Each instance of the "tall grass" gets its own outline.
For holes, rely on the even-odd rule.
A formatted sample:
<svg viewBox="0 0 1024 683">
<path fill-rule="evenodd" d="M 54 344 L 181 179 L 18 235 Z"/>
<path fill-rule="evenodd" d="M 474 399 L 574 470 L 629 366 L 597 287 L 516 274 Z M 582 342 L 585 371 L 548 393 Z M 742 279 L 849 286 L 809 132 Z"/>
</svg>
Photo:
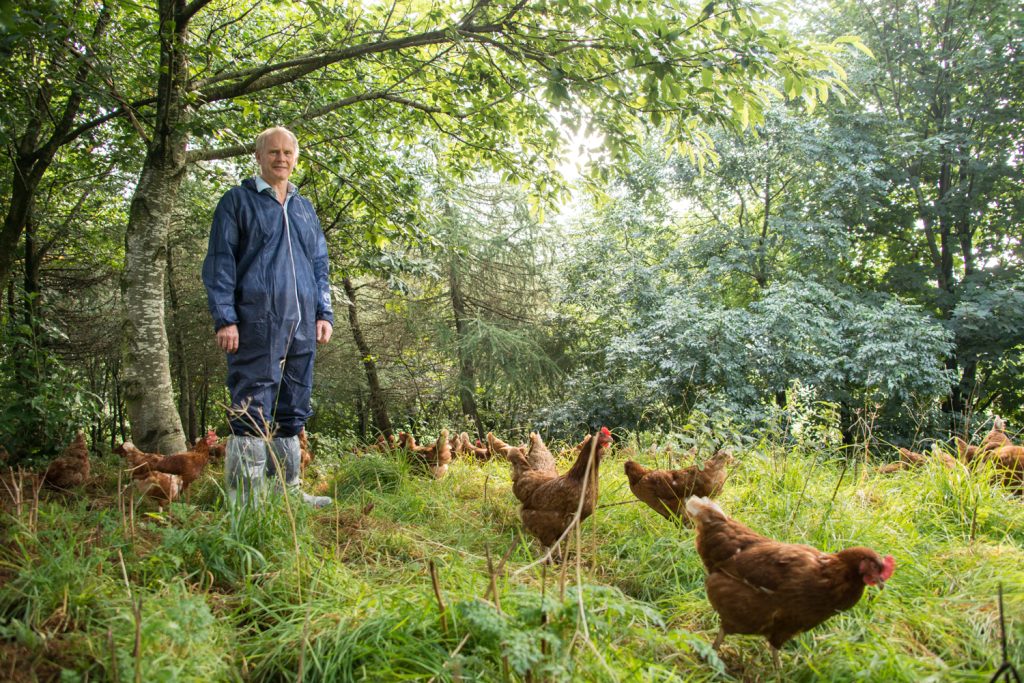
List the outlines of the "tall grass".
<svg viewBox="0 0 1024 683">
<path fill-rule="evenodd" d="M 530 567 L 539 550 L 522 532 L 506 463 L 456 460 L 443 480 L 433 481 L 395 456 L 319 452 L 307 483 L 335 496 L 337 505 L 316 511 L 273 496 L 260 509 L 224 507 L 215 469 L 194 486 L 193 503 L 156 511 L 134 500 L 118 508 L 116 462 L 97 462 L 98 480 L 76 496 L 43 495 L 37 506 L 4 507 L 0 551 L 0 648 L 5 677 L 106 680 L 553 681 L 855 680 L 894 681 L 987 681 L 1001 663 L 996 593 L 1004 588 L 1010 660 L 1024 667 L 1024 502 L 1003 490 L 989 470 L 946 469 L 937 464 L 885 476 L 839 452 L 817 452 L 770 437 L 743 445 L 719 503 L 726 512 L 768 536 L 832 551 L 858 543 L 895 556 L 898 569 L 883 591 L 870 589 L 858 606 L 788 643 L 782 650 L 783 671 L 775 674 L 763 638 L 730 636 L 719 654 L 709 648 L 719 623 L 704 594 L 704 571 L 694 549 L 693 529 L 667 521 L 632 499 L 615 449 L 601 464 L 599 508 L 584 524 L 563 565 Z M 664 466 L 667 459 L 656 434 L 632 438 L 629 457 Z"/>
</svg>

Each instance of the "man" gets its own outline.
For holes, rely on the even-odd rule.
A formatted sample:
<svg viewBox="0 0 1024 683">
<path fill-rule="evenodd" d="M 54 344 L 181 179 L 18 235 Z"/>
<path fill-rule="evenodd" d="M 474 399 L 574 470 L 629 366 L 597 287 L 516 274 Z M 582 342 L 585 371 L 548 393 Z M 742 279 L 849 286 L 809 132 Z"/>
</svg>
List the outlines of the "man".
<svg viewBox="0 0 1024 683">
<path fill-rule="evenodd" d="M 267 476 L 276 477 L 278 463 L 283 467 L 285 484 L 298 490 L 300 454 L 298 435 L 312 412 L 310 403 L 315 346 L 330 341 L 333 322 L 326 241 L 312 204 L 289 181 L 299 154 L 296 136 L 284 127 L 273 127 L 257 136 L 255 154 L 260 173 L 228 191 L 221 199 L 215 211 L 202 274 L 219 347 L 227 353 L 228 383 L 232 404 L 230 419 L 232 434 L 225 456 L 225 475 L 229 496 L 234 500 L 241 485 L 243 501 L 260 488 Z M 330 498 L 303 495 L 306 502 L 319 507 L 330 503 Z M 272 452 L 267 450 L 266 430 L 273 434 Z"/>
</svg>

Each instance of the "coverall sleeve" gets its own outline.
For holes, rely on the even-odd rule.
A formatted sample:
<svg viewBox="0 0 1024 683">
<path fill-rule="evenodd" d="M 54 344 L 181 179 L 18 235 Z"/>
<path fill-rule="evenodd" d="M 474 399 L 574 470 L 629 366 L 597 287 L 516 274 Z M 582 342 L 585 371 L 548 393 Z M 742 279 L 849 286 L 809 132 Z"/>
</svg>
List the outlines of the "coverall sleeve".
<svg viewBox="0 0 1024 683">
<path fill-rule="evenodd" d="M 235 203 L 230 192 L 222 197 L 215 211 L 211 228 L 207 253 L 202 270 L 202 277 L 207 293 L 208 305 L 214 325 L 214 331 L 239 322 L 235 304 L 235 296 L 237 269 L 237 256 L 239 241 L 239 233 Z"/>
<path fill-rule="evenodd" d="M 329 261 L 326 240 L 318 220 L 317 225 L 317 244 L 313 267 L 317 288 L 316 320 L 325 320 L 334 326 L 334 318 L 331 297 L 331 288 L 329 278 Z"/>
</svg>

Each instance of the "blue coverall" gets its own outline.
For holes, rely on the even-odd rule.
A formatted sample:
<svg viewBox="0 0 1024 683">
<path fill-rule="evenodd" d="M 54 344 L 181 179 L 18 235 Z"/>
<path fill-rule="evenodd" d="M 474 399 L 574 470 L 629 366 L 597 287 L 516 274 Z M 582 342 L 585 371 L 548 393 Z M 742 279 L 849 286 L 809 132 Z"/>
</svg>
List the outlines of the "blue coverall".
<svg viewBox="0 0 1024 683">
<path fill-rule="evenodd" d="M 233 414 L 230 421 L 233 434 L 261 436 L 264 419 L 279 437 L 296 436 L 312 413 L 311 398 L 317 320 L 333 321 L 326 240 L 312 204 L 291 185 L 284 205 L 279 203 L 271 187 L 261 192 L 252 177 L 223 195 L 215 211 L 202 274 L 215 331 L 231 324 L 238 324 L 239 340 L 238 352 L 228 355 L 228 381 L 233 413 L 247 403 L 248 416 Z"/>
</svg>

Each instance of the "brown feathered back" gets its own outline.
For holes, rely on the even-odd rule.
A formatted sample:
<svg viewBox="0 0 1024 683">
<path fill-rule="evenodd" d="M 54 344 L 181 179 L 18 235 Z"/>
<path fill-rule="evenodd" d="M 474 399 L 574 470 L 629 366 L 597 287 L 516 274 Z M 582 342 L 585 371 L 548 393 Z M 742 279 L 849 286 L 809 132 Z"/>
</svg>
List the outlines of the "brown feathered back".
<svg viewBox="0 0 1024 683">
<path fill-rule="evenodd" d="M 691 497 L 685 508 L 695 521 L 697 528 L 696 547 L 707 571 L 706 586 L 709 601 L 720 616 L 723 633 L 763 635 L 775 649 L 797 634 L 814 627 L 838 612 L 853 607 L 862 596 L 865 586 L 883 583 L 893 572 L 895 564 L 891 556 L 884 559 L 868 548 L 854 547 L 834 553 L 825 553 L 811 546 L 776 542 L 729 518 L 718 505 L 706 498 Z"/>
<path fill-rule="evenodd" d="M 48 466 L 43 476 L 44 485 L 58 489 L 69 489 L 84 484 L 90 478 L 91 468 L 88 449 L 83 430 L 78 430 L 70 444 Z"/>
<path fill-rule="evenodd" d="M 553 471 L 557 472 L 557 468 L 554 457 L 548 448 L 544 443 L 539 434 L 531 432 L 529 436 L 529 446 L 526 454 L 530 469 L 541 471 Z"/>
<path fill-rule="evenodd" d="M 113 453 L 120 455 L 125 458 L 128 465 L 128 470 L 133 478 L 140 478 L 148 476 L 150 472 L 154 471 L 153 465 L 158 462 L 163 456 L 156 454 L 146 453 L 137 449 L 132 442 L 126 441 L 113 449 Z"/>
<path fill-rule="evenodd" d="M 696 465 L 676 470 L 649 470 L 632 461 L 627 461 L 624 466 L 631 490 L 636 497 L 666 519 L 677 519 L 687 522 L 684 510 L 686 500 L 691 496 L 706 497 L 716 497 L 724 487 L 727 476 L 726 466 L 735 460 L 728 451 L 719 450 L 701 466 Z"/>
</svg>

